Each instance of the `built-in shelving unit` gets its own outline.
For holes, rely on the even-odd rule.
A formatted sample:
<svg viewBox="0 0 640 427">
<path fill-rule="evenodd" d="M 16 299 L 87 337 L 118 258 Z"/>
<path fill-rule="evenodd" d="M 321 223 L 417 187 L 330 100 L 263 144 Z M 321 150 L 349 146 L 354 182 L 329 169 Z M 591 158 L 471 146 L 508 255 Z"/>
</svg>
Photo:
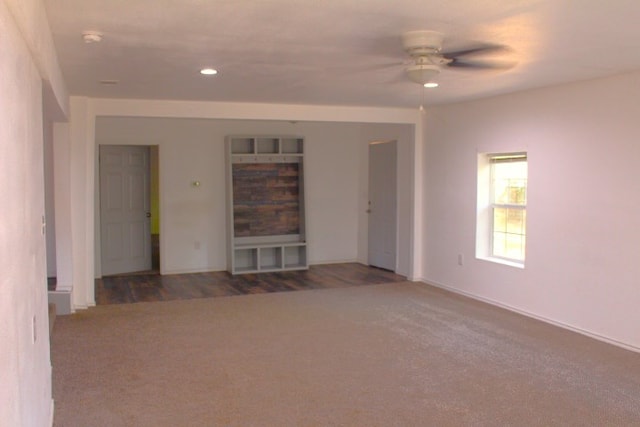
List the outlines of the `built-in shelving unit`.
<svg viewBox="0 0 640 427">
<path fill-rule="evenodd" d="M 233 274 L 308 269 L 307 246 L 305 231 L 304 187 L 304 141 L 302 137 L 288 136 L 229 136 L 226 140 L 227 154 L 228 270 Z"/>
</svg>

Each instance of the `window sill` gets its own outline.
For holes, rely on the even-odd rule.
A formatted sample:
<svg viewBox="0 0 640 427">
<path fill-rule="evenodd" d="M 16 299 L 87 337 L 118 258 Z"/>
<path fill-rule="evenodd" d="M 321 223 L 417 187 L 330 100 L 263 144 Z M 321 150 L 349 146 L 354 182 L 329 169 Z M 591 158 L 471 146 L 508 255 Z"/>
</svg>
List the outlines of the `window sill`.
<svg viewBox="0 0 640 427">
<path fill-rule="evenodd" d="M 525 268 L 524 262 L 513 261 L 500 258 L 492 257 L 477 257 L 477 259 L 490 262 L 504 265 L 521 269 Z"/>
</svg>

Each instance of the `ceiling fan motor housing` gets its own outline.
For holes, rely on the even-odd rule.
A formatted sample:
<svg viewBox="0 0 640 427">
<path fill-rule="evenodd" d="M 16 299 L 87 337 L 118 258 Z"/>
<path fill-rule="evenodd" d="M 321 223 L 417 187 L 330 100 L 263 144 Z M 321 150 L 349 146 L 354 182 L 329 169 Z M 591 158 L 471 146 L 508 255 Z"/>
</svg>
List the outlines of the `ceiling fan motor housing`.
<svg viewBox="0 0 640 427">
<path fill-rule="evenodd" d="M 402 38 L 404 50 L 413 57 L 432 54 L 441 51 L 443 39 L 444 38 L 443 34 L 435 31 L 425 30 L 418 30 L 416 31 L 410 31 L 403 34 Z"/>
</svg>

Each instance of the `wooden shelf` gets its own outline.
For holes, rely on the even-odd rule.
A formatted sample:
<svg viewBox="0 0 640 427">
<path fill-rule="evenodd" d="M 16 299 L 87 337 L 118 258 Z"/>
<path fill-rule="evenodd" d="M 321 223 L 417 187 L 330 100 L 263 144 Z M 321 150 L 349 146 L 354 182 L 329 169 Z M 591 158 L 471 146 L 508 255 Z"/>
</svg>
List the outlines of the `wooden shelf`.
<svg viewBox="0 0 640 427">
<path fill-rule="evenodd" d="M 258 269 L 258 252 L 257 248 L 243 248 L 241 249 L 235 249 L 233 254 L 234 260 L 234 270 L 239 272 L 242 271 L 254 271 Z"/>
<path fill-rule="evenodd" d="M 256 138 L 256 148 L 257 146 L 256 154 L 276 154 L 280 153 L 280 140 L 277 138 Z"/>
<path fill-rule="evenodd" d="M 255 140 L 252 138 L 234 138 L 232 142 L 231 152 L 234 154 L 251 154 L 255 153 Z"/>
<path fill-rule="evenodd" d="M 306 246 L 298 245 L 293 246 L 288 246 L 284 247 L 284 268 L 288 269 L 303 268 L 308 268 L 306 252 Z"/>
<path fill-rule="evenodd" d="M 243 273 L 252 273 L 274 271 L 308 269 L 306 243 L 283 243 L 278 245 L 270 244 L 255 244 L 257 245 L 244 244 L 235 246 L 233 250 L 234 256 L 233 261 L 233 265 L 231 270 L 232 274 Z"/>
<path fill-rule="evenodd" d="M 227 136 L 227 168 L 228 270 L 233 274 L 308 269 L 307 244 L 305 235 L 304 182 L 303 175 L 304 139 L 296 136 L 251 136 Z M 255 198 L 256 193 L 262 196 L 263 203 Z"/>
<path fill-rule="evenodd" d="M 262 137 L 240 136 L 227 137 L 230 142 L 230 155 L 242 155 L 253 154 L 258 155 L 281 154 L 297 154 L 302 155 L 304 151 L 304 142 L 303 138 L 297 137 L 276 137 L 266 136 Z"/>
</svg>

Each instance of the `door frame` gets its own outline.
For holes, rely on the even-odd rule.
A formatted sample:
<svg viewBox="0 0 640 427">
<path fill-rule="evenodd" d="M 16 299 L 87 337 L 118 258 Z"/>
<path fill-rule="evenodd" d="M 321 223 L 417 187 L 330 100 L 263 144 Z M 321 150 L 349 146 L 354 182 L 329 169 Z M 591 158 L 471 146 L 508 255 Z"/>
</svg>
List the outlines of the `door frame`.
<svg viewBox="0 0 640 427">
<path fill-rule="evenodd" d="M 94 240 L 94 279 L 102 278 L 102 242 L 101 229 L 102 225 L 101 218 L 101 210 L 100 206 L 101 198 L 100 167 L 100 146 L 147 147 L 150 153 L 155 149 L 157 153 L 158 187 L 161 186 L 160 181 L 160 149 L 159 145 L 149 144 L 136 144 L 116 143 L 112 144 L 106 143 L 99 143 L 96 141 L 94 156 L 95 179 L 94 182 Z M 149 172 L 151 181 L 151 173 L 153 168 L 151 164 L 152 155 L 149 155 Z M 160 269 L 162 265 L 162 245 L 160 245 Z M 150 181 L 147 191 L 149 194 L 151 204 L 151 183 Z M 160 231 L 162 230 L 161 213 L 158 219 Z M 152 243 L 150 238 L 149 245 L 149 251 L 152 252 Z M 162 212 L 162 206 L 159 200 L 158 210 Z M 160 199 L 160 187 L 157 196 Z"/>
<path fill-rule="evenodd" d="M 368 166 L 367 179 L 367 186 L 368 190 L 367 201 L 367 213 L 370 213 L 371 190 L 370 186 L 372 173 L 371 162 L 371 147 L 375 145 L 386 144 L 393 144 L 395 151 L 395 179 L 393 187 L 395 203 L 395 220 L 393 225 L 394 239 L 394 254 L 393 267 L 391 271 L 396 272 L 398 268 L 399 256 L 399 237 L 400 233 L 399 226 L 399 211 L 398 170 L 399 146 L 397 138 L 387 140 L 377 140 L 369 141 L 367 145 L 367 162 Z M 372 265 L 370 261 L 371 257 L 370 245 L 371 241 L 371 226 L 370 215 L 367 215 L 367 264 Z"/>
</svg>

